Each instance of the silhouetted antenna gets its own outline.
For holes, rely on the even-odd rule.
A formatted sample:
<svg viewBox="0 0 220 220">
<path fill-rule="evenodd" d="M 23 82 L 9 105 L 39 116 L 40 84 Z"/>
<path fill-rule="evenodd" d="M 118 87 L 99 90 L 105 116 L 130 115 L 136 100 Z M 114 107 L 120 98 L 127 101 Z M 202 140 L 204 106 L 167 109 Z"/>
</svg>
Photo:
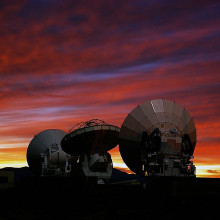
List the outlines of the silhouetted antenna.
<svg viewBox="0 0 220 220">
<path fill-rule="evenodd" d="M 74 126 L 62 140 L 61 142 L 61 146 L 64 151 L 74 157 L 78 157 L 78 163 L 84 174 L 87 178 L 91 177 L 93 178 L 97 178 L 97 181 L 107 181 L 111 177 L 112 171 L 112 162 L 111 157 L 108 151 L 112 149 L 118 145 L 120 129 L 113 125 L 108 124 L 101 120 L 97 119 L 93 119 L 86 122 L 80 123 Z"/>
<path fill-rule="evenodd" d="M 140 105 L 139 105 L 130 112 L 125 119 L 121 127 L 119 149 L 122 157 L 124 161 L 131 170 L 139 174 L 143 174 L 143 171 L 149 174 L 158 173 L 158 175 L 181 175 L 181 172 L 185 176 L 185 170 L 182 172 L 180 168 L 182 164 L 186 168 L 186 162 L 180 160 L 181 157 L 188 161 L 193 154 L 196 143 L 196 130 L 194 122 L 192 118 L 186 110 L 177 103 L 178 102 L 162 99 L 155 100 L 150 100 Z M 178 168 L 178 171 L 170 165 L 174 161 L 170 159 L 174 158 Z M 191 175 L 194 175 L 192 162 L 190 164 L 192 171 Z M 169 169 L 166 172 L 165 168 Z"/>
<path fill-rule="evenodd" d="M 29 166 L 33 173 L 37 175 L 41 175 L 42 171 L 43 155 L 47 150 L 51 148 L 55 149 L 56 153 L 58 150 L 60 156 L 57 160 L 61 163 L 60 159 L 61 159 L 61 153 L 63 158 L 62 160 L 65 160 L 65 158 L 66 153 L 62 152 L 61 148 L 59 147 L 61 142 L 61 141 L 66 134 L 64 131 L 56 129 L 49 129 L 43 131 L 36 135 L 34 137 L 29 144 L 27 151 L 27 161 Z M 64 162 L 66 161 L 62 162 L 62 163 L 66 163 Z"/>
</svg>

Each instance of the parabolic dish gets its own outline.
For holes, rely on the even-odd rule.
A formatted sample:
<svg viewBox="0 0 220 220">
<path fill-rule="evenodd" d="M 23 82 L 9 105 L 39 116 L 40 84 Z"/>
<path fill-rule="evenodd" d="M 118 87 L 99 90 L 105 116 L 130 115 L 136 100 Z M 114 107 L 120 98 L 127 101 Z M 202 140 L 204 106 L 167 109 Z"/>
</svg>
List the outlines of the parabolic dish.
<svg viewBox="0 0 220 220">
<path fill-rule="evenodd" d="M 48 148 L 53 145 L 60 145 L 61 141 L 63 138 L 67 133 L 61 130 L 55 129 L 47 129 L 49 130 L 45 130 L 34 136 L 34 137 L 31 141 L 28 147 L 26 156 L 27 158 L 27 162 L 30 168 L 35 175 L 40 175 L 41 173 L 42 166 L 41 163 L 41 154 L 45 152 L 47 148 Z"/>
<path fill-rule="evenodd" d="M 88 122 L 85 124 L 91 124 L 91 126 L 87 126 L 81 127 L 73 131 L 69 131 L 71 132 L 65 136 L 61 142 L 61 146 L 64 151 L 69 154 L 76 155 L 80 155 L 83 153 L 87 153 L 92 154 L 97 153 L 101 153 L 105 151 L 109 151 L 110 150 L 118 145 L 118 141 L 120 129 L 117 127 L 112 125 L 104 124 L 99 124 L 101 125 L 89 123 Z"/>
<path fill-rule="evenodd" d="M 193 152 L 196 144 L 196 130 L 194 122 L 192 118 L 187 111 L 187 110 L 174 101 L 163 99 L 158 99 L 156 100 L 150 100 L 138 106 L 131 111 L 125 119 L 122 125 L 119 137 L 120 138 L 119 145 L 119 149 L 122 157 L 124 161 L 131 170 L 137 173 L 140 168 L 140 152 L 142 136 L 142 132 L 145 131 L 149 134 L 153 132 L 155 128 L 159 128 L 162 134 L 168 132 L 172 129 L 175 129 L 181 138 L 184 134 L 188 134 L 191 140 L 193 147 Z"/>
</svg>

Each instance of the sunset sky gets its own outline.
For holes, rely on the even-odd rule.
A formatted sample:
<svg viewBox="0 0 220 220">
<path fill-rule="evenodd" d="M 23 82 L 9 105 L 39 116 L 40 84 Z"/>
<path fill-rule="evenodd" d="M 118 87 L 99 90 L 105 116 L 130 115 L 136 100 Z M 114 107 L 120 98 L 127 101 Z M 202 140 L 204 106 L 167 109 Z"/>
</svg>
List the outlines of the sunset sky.
<svg viewBox="0 0 220 220">
<path fill-rule="evenodd" d="M 220 177 L 220 27 L 220 2 L 212 0 L 157 0 L 36 0 L 0 0 L 0 167 L 18 167 L 27 166 L 26 159 L 26 151 L 29 143 L 34 136 L 43 130 L 55 128 L 67 131 L 77 123 L 97 118 L 120 127 L 128 113 L 138 105 L 150 99 L 163 98 L 177 101 L 180 105 L 186 108 L 195 121 L 198 138 L 194 156 L 194 162 L 197 168 L 197 177 Z M 111 151 L 114 167 L 129 172 L 122 160 L 117 147 Z"/>
</svg>

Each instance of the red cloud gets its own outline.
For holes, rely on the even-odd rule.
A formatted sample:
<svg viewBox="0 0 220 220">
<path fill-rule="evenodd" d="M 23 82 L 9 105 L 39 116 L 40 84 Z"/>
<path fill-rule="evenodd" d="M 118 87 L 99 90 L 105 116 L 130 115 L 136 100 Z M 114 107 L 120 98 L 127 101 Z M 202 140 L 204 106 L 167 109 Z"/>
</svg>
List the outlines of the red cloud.
<svg viewBox="0 0 220 220">
<path fill-rule="evenodd" d="M 207 170 L 208 173 L 215 174 L 220 174 L 220 171 L 218 170 Z"/>
</svg>

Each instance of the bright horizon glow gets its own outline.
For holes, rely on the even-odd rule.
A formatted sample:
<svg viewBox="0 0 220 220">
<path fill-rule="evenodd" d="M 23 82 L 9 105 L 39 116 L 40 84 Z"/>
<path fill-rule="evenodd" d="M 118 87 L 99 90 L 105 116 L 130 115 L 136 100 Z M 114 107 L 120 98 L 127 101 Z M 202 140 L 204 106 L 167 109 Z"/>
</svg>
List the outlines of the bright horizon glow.
<svg viewBox="0 0 220 220">
<path fill-rule="evenodd" d="M 2 144 L 1 146 L 0 157 L 0 168 L 9 167 L 14 167 L 16 168 L 28 166 L 26 159 L 26 149 L 28 148 L 2 148 Z M 194 163 L 196 167 L 196 177 L 215 178 L 220 178 L 220 164 L 204 164 L 200 162 L 195 162 L 194 160 Z M 119 146 L 118 146 L 108 152 L 111 154 L 113 162 L 113 167 L 129 174 L 133 174 L 133 173 L 122 160 L 119 150 Z M 3 156 L 7 157 L 4 160 Z"/>
<path fill-rule="evenodd" d="M 215 178 L 220 178 L 220 164 L 210 165 L 195 164 L 196 168 L 196 177 Z M 129 174 L 134 174 L 127 166 L 123 161 L 119 161 L 123 159 L 112 157 L 113 161 L 113 163 L 113 167 Z M 21 168 L 22 167 L 27 167 L 28 165 L 26 161 L 17 161 L 19 162 L 13 161 L 15 162 L 1 163 L 0 164 L 0 168 L 9 167 Z M 114 162 L 114 161 L 118 161 L 116 162 Z"/>
<path fill-rule="evenodd" d="M 196 165 L 195 163 L 196 167 L 196 176 L 199 177 L 217 178 L 220 178 L 220 164 L 212 165 Z"/>
<path fill-rule="evenodd" d="M 220 178 L 220 164 L 212 165 L 196 165 L 195 163 L 196 169 L 196 177 L 215 178 Z M 118 169 L 124 172 L 126 172 L 130 174 L 134 174 L 133 173 L 126 165 L 127 164 L 121 163 L 114 163 L 113 161 L 113 167 Z"/>
<path fill-rule="evenodd" d="M 19 168 L 23 167 L 27 167 L 28 166 L 27 162 L 23 161 L 25 162 L 19 162 L 13 161 L 15 162 L 4 163 L 6 164 L 2 163 L 0 165 L 0 169 L 8 167 Z"/>
</svg>

